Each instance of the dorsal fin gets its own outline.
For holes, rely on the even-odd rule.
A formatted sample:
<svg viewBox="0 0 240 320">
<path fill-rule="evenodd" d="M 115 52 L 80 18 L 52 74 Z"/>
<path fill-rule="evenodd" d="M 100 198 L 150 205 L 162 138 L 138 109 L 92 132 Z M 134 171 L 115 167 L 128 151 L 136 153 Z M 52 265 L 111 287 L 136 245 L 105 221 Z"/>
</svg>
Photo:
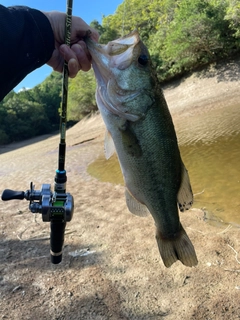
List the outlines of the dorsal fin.
<svg viewBox="0 0 240 320">
<path fill-rule="evenodd" d="M 183 163 L 182 164 L 182 178 L 180 187 L 178 192 L 177 199 L 178 205 L 181 212 L 190 209 L 193 203 L 193 195 L 189 178 L 188 173 Z"/>
</svg>

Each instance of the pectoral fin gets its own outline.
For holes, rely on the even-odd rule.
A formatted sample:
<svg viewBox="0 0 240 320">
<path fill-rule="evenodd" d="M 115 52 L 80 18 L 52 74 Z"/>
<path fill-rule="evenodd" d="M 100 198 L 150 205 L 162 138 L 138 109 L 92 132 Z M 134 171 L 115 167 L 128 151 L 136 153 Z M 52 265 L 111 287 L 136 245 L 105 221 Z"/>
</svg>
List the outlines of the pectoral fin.
<svg viewBox="0 0 240 320">
<path fill-rule="evenodd" d="M 123 146 L 127 154 L 131 155 L 132 156 L 138 158 L 142 155 L 142 150 L 139 142 L 136 136 L 132 130 L 131 129 L 129 123 L 129 121 L 126 121 L 124 125 L 120 128 L 119 129 L 121 133 Z"/>
<path fill-rule="evenodd" d="M 113 154 L 114 154 L 115 150 L 115 146 L 113 140 L 109 131 L 106 131 L 105 133 L 104 146 L 104 150 L 105 156 L 107 160 L 110 159 Z"/>
<path fill-rule="evenodd" d="M 177 198 L 179 209 L 182 212 L 186 210 L 190 209 L 193 203 L 193 195 L 189 178 L 188 173 L 183 163 L 182 164 L 182 179 Z"/>
<path fill-rule="evenodd" d="M 126 201 L 127 206 L 130 212 L 138 216 L 144 217 L 148 215 L 149 213 L 149 212 L 146 206 L 142 204 L 133 197 L 127 189 L 125 189 L 125 193 Z"/>
</svg>

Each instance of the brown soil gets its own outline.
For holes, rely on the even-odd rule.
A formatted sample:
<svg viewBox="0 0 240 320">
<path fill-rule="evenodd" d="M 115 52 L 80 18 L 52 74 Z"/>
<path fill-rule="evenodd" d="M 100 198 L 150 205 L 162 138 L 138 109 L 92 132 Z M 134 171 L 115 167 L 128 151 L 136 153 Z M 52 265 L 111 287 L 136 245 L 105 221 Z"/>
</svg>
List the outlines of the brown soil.
<svg viewBox="0 0 240 320">
<path fill-rule="evenodd" d="M 104 126 L 99 115 L 92 118 L 82 121 L 67 132 L 67 171 L 68 179 L 67 190 L 73 194 L 75 201 L 75 210 L 73 220 L 67 224 L 63 260 L 60 265 L 51 265 L 49 257 L 49 224 L 41 221 L 41 215 L 33 215 L 28 210 L 28 202 L 15 200 L 7 202 L 0 201 L 0 228 L 1 234 L 0 259 L 0 311 L 1 319 L 117 319 L 166 319 L 170 320 L 183 319 L 240 319 L 240 258 L 238 254 L 240 250 L 239 229 L 225 225 L 214 226 L 206 220 L 202 211 L 197 208 L 181 214 L 181 221 L 195 247 L 199 261 L 198 267 L 188 268 L 177 262 L 167 270 L 162 263 L 154 236 L 155 230 L 152 218 L 141 218 L 131 215 L 126 208 L 124 197 L 124 187 L 101 182 L 88 175 L 87 166 L 103 152 Z M 192 113 L 205 112 L 210 108 L 239 103 L 240 94 L 239 85 L 240 62 L 233 62 L 220 66 L 216 66 L 204 72 L 194 74 L 165 88 L 165 94 L 175 121 Z M 59 136 L 44 136 L 1 148 L 0 163 L 1 189 L 25 190 L 29 188 L 29 182 L 33 180 L 37 190 L 44 183 L 53 183 L 57 161 Z"/>
</svg>

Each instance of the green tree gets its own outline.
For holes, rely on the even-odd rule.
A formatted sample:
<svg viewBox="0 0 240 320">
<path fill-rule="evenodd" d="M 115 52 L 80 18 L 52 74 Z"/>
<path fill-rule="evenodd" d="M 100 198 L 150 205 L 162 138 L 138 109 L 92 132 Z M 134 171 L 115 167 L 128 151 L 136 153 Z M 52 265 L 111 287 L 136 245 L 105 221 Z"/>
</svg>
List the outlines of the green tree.
<svg viewBox="0 0 240 320">
<path fill-rule="evenodd" d="M 100 43 L 106 43 L 127 34 L 137 28 L 141 38 L 149 50 L 160 80 L 165 81 L 197 67 L 221 59 L 231 57 L 240 51 L 240 0 L 124 0 L 118 7 L 113 15 L 103 17 L 102 25 L 96 20 L 92 21 L 91 26 L 100 32 Z M 0 103 L 0 144 L 55 130 L 59 125 L 59 109 L 61 101 L 62 76 L 54 71 L 44 82 L 30 90 L 24 90 L 20 93 L 10 92 Z M 76 78 L 69 81 L 69 106 L 68 119 L 78 121 L 87 114 L 97 110 L 95 98 L 96 81 L 92 69 L 89 73 L 80 72 Z"/>
<path fill-rule="evenodd" d="M 101 36 L 101 35 L 104 31 L 104 29 L 102 25 L 96 20 L 93 20 L 90 24 L 91 27 L 98 31 L 99 35 Z"/>
<path fill-rule="evenodd" d="M 114 29 L 111 29 L 111 28 L 107 26 L 103 27 L 97 20 L 93 20 L 90 24 L 90 26 L 97 30 L 100 36 L 99 41 L 99 43 L 105 44 L 112 40 L 113 40 L 119 37 L 119 36 L 118 32 Z"/>
<path fill-rule="evenodd" d="M 172 21 L 168 30 L 161 55 L 163 62 L 163 69 L 168 76 L 170 76 L 190 70 L 198 66 L 215 61 L 218 59 L 226 56 L 232 52 L 234 45 L 232 34 L 230 31 L 228 23 L 224 18 L 226 10 L 226 1 L 206 0 L 182 0 L 178 7 L 176 7 L 174 19 Z"/>
<path fill-rule="evenodd" d="M 0 103 L 0 144 L 8 143 L 13 141 L 17 141 L 38 135 L 48 133 L 59 128 L 59 115 L 58 111 L 60 104 L 61 98 L 60 94 L 61 90 L 62 76 L 60 74 L 53 72 L 46 80 L 37 86 L 30 90 L 23 90 L 18 93 L 11 91 Z"/>
<path fill-rule="evenodd" d="M 7 115 L 7 111 L 5 107 L 4 106 L 4 100 L 0 102 L 0 144 L 5 144 L 9 142 L 10 142 L 10 140 L 6 132 L 6 122 L 5 120 Z"/>
<path fill-rule="evenodd" d="M 73 120 L 78 121 L 88 114 L 92 112 L 97 110 L 97 107 L 95 99 L 96 83 L 92 68 L 89 72 L 79 72 L 76 78 L 70 80 L 69 87 L 69 97 L 68 102 L 69 100 L 68 115 L 68 120 Z"/>
<path fill-rule="evenodd" d="M 240 20 L 239 16 L 240 5 L 238 0 L 125 0 L 118 7 L 114 15 L 104 17 L 103 22 L 103 27 L 107 27 L 118 32 L 118 35 L 124 35 L 137 28 L 143 41 L 147 45 L 161 80 L 165 80 L 193 69 L 201 65 L 207 64 L 217 60 L 231 56 L 240 50 L 239 24 Z"/>
<path fill-rule="evenodd" d="M 227 0 L 228 7 L 227 5 L 227 7 L 225 19 L 229 21 L 230 27 L 234 32 L 234 36 L 238 39 L 239 42 L 240 34 L 240 4 L 239 0 Z"/>
<path fill-rule="evenodd" d="M 44 110 L 49 120 L 50 126 L 54 131 L 59 125 L 59 110 L 61 103 L 62 78 L 61 74 L 57 72 L 52 72 L 43 82 L 35 87 L 30 91 L 32 100 L 44 106 Z"/>
<path fill-rule="evenodd" d="M 48 132 L 49 122 L 44 110 L 44 107 L 40 104 L 26 99 L 15 94 L 14 96 L 6 101 L 4 105 L 5 111 L 6 113 L 4 121 L 5 121 L 5 132 L 8 137 L 10 141 L 19 141 L 43 133 Z"/>
<path fill-rule="evenodd" d="M 104 31 L 101 35 L 99 39 L 99 42 L 103 44 L 105 44 L 119 37 L 119 35 L 117 31 L 108 27 L 106 27 L 105 26 Z"/>
</svg>

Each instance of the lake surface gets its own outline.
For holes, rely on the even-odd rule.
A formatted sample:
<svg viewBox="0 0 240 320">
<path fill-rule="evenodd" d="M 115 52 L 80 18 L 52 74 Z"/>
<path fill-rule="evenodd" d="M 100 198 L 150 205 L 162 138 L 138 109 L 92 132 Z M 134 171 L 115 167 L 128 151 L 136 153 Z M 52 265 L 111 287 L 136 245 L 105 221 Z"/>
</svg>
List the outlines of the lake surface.
<svg viewBox="0 0 240 320">
<path fill-rule="evenodd" d="M 204 209 L 211 218 L 217 217 L 222 222 L 240 225 L 240 105 L 231 107 L 194 112 L 186 116 L 174 117 L 174 122 L 182 158 L 189 173 L 192 187 L 195 198 L 193 207 Z M 88 172 L 101 181 L 110 182 L 116 184 L 123 184 L 123 180 L 116 155 L 107 161 L 103 155 L 88 167 Z"/>
</svg>

